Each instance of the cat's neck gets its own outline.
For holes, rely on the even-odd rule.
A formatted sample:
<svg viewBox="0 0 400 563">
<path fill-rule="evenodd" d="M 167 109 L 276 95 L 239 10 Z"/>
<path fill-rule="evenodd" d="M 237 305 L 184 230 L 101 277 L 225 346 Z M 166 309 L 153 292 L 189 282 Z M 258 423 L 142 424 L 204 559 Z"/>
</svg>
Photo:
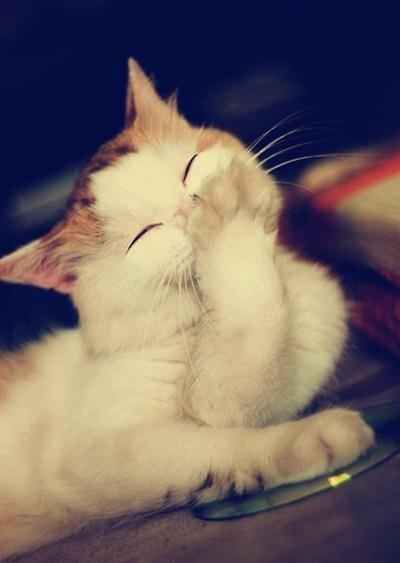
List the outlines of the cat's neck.
<svg viewBox="0 0 400 563">
<path fill-rule="evenodd" d="M 99 307 L 95 312 L 80 309 L 81 331 L 88 353 L 96 357 L 101 356 L 111 356 L 119 353 L 136 355 L 154 347 L 173 346 L 178 342 L 183 348 L 189 344 L 187 340 L 190 336 L 191 329 L 195 326 L 199 317 L 199 307 L 190 290 L 177 292 L 173 291 L 161 304 L 154 303 L 154 299 L 145 299 L 134 302 L 131 307 L 123 310 L 111 312 L 103 310 Z"/>
</svg>

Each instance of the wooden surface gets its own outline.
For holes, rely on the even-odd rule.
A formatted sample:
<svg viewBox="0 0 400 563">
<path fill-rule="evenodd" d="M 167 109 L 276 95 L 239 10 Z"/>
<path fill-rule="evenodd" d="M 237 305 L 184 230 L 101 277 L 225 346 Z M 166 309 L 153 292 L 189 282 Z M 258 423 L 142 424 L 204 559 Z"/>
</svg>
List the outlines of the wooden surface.
<svg viewBox="0 0 400 563">
<path fill-rule="evenodd" d="M 271 512 L 234 521 L 218 522 L 205 522 L 195 519 L 187 509 L 114 528 L 106 523 L 60 543 L 43 548 L 35 553 L 18 559 L 19 563 L 214 563 L 345 563 L 349 562 L 376 563 L 398 563 L 400 559 L 400 454 L 340 487 Z M 344 363 L 340 369 L 336 387 L 320 399 L 322 403 L 340 402 L 363 405 L 378 403 L 389 398 L 400 398 L 400 378 L 396 362 L 380 354 L 359 340 L 353 340 Z"/>
</svg>

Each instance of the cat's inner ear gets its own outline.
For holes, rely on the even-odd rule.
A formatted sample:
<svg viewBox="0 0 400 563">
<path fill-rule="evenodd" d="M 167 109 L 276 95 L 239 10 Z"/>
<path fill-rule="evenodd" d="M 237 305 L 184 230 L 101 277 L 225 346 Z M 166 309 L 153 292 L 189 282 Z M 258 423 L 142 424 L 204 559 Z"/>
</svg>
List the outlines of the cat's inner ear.
<svg viewBox="0 0 400 563">
<path fill-rule="evenodd" d="M 74 271 L 74 261 L 73 253 L 69 252 L 61 237 L 50 234 L 38 239 L 24 246 L 12 253 L 0 259 L 0 280 L 21 284 L 26 284 L 48 289 L 53 289 L 62 293 L 71 293 L 76 277 Z"/>
<path fill-rule="evenodd" d="M 161 112 L 164 112 L 166 104 L 160 97 L 156 91 L 151 80 L 145 73 L 138 63 L 133 58 L 128 58 L 128 82 L 126 98 L 125 119 L 125 127 L 129 127 L 133 125 L 136 119 L 145 118 L 151 114 L 156 115 Z"/>
</svg>

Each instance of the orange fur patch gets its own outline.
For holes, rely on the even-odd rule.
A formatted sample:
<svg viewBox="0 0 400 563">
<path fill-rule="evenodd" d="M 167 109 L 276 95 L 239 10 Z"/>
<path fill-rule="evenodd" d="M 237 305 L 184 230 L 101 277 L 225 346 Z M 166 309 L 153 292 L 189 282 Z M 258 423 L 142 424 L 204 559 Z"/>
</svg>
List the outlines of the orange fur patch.
<svg viewBox="0 0 400 563">
<path fill-rule="evenodd" d="M 215 128 L 205 128 L 200 131 L 200 135 L 198 145 L 199 151 L 205 150 L 218 143 L 228 148 L 233 149 L 237 152 L 241 152 L 246 150 L 244 145 L 238 138 L 231 134 L 224 131 L 219 130 Z"/>
<path fill-rule="evenodd" d="M 0 400 L 5 399 L 9 388 L 16 380 L 20 380 L 32 374 L 34 365 L 33 356 L 29 347 L 25 347 L 23 351 L 15 352 L 8 352 L 0 354 Z"/>
</svg>

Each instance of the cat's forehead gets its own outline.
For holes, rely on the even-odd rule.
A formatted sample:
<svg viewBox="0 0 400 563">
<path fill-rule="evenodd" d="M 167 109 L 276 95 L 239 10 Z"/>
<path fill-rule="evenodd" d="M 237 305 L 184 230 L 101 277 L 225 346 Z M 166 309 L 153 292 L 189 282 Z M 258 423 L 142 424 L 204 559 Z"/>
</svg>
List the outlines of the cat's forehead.
<svg viewBox="0 0 400 563">
<path fill-rule="evenodd" d="M 104 198 L 104 193 L 113 189 L 122 193 L 130 190 L 134 184 L 143 188 L 147 185 L 172 183 L 180 180 L 189 159 L 195 154 L 201 155 L 202 171 L 211 173 L 216 167 L 228 162 L 234 154 L 245 152 L 244 147 L 238 139 L 231 134 L 214 129 L 198 129 L 192 128 L 192 134 L 183 137 L 167 138 L 151 142 L 135 138 L 129 130 L 125 130 L 116 137 L 102 146 L 91 159 L 79 178 L 72 195 L 71 201 L 81 206 L 91 205 L 98 202 L 99 197 Z"/>
<path fill-rule="evenodd" d="M 138 217 L 153 213 L 159 215 L 164 213 L 169 214 L 174 212 L 185 192 L 196 193 L 205 179 L 227 168 L 236 154 L 230 147 L 218 143 L 199 149 L 198 143 L 165 143 L 155 146 L 148 145 L 138 152 L 131 152 L 122 156 L 111 165 L 94 173 L 91 178 L 91 190 L 95 199 L 95 209 L 103 216 L 115 217 L 130 214 Z M 184 180 L 189 161 L 191 162 L 189 179 Z"/>
</svg>

